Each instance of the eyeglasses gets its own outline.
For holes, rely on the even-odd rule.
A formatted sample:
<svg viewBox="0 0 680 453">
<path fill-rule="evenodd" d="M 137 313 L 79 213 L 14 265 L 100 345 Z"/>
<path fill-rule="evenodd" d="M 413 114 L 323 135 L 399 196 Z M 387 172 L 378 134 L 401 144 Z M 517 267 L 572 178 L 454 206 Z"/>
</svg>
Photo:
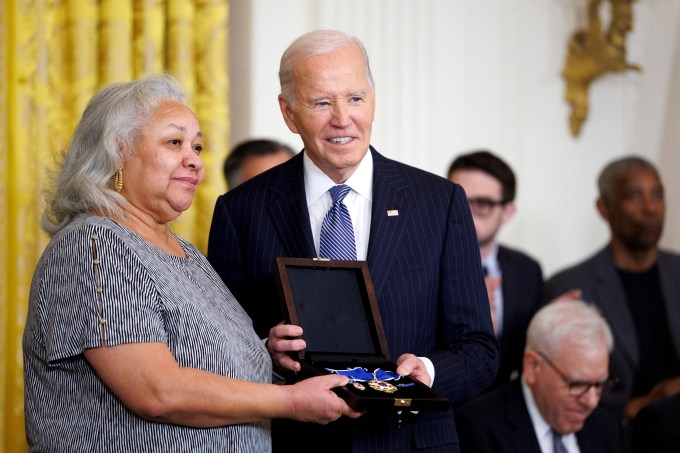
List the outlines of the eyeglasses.
<svg viewBox="0 0 680 453">
<path fill-rule="evenodd" d="M 508 202 L 504 200 L 494 200 L 489 198 L 483 197 L 476 198 L 467 198 L 473 213 L 479 216 L 485 216 L 489 214 L 496 206 L 500 206 L 505 204 Z"/>
<path fill-rule="evenodd" d="M 574 397 L 580 397 L 587 393 L 591 388 L 595 388 L 597 395 L 600 396 L 604 393 L 606 393 L 614 387 L 618 381 L 614 378 L 610 378 L 599 382 L 592 382 L 573 380 L 569 378 L 542 352 L 537 350 L 537 352 L 543 359 L 561 378 L 567 386 L 568 394 Z"/>
</svg>

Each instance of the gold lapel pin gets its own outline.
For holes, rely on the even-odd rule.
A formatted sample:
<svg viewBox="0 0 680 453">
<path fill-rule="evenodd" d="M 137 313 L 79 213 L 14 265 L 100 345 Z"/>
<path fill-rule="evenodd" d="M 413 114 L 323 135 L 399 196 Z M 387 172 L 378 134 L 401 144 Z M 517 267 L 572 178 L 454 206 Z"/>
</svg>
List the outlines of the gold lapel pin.
<svg viewBox="0 0 680 453">
<path fill-rule="evenodd" d="M 397 210 L 387 210 L 387 215 L 388 217 L 397 216 L 399 215 L 399 211 Z"/>
</svg>

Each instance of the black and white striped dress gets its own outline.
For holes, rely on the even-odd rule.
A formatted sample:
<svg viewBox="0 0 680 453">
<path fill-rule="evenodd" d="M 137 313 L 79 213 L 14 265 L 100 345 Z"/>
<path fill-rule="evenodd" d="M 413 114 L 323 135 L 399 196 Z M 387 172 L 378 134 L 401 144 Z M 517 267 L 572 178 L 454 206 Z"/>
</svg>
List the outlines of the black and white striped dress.
<svg viewBox="0 0 680 453">
<path fill-rule="evenodd" d="M 200 429 L 148 421 L 132 412 L 104 385 L 82 355 L 84 349 L 100 347 L 104 340 L 110 346 L 127 343 L 164 342 L 179 364 L 246 381 L 270 382 L 271 362 L 265 347 L 252 328 L 252 322 L 201 253 L 187 242 L 178 238 L 187 256 L 182 258 L 166 254 L 131 231 L 104 217 L 80 215 L 56 235 L 43 253 L 33 277 L 24 341 L 25 403 L 26 431 L 31 451 L 68 452 L 84 451 L 109 452 L 261 452 L 271 450 L 269 422 L 249 423 L 216 428 Z"/>
</svg>

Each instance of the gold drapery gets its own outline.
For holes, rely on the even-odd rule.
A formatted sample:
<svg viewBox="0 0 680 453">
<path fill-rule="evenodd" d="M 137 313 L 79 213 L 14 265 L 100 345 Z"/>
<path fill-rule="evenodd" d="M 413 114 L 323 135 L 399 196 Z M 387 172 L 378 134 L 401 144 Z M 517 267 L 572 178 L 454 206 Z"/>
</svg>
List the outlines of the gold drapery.
<svg viewBox="0 0 680 453">
<path fill-rule="evenodd" d="M 177 77 L 190 95 L 190 105 L 198 116 L 205 139 L 205 150 L 202 154 L 206 167 L 206 177 L 191 207 L 171 228 L 205 252 L 211 215 L 216 196 L 225 190 L 220 164 L 227 152 L 228 135 L 227 86 L 227 0 L 36 0 L 28 1 L 0 0 L 0 259 L 0 451 L 17 452 L 26 450 L 23 413 L 23 373 L 21 344 L 32 273 L 49 237 L 38 227 L 41 209 L 40 193 L 46 168 L 53 166 L 89 99 L 99 88 L 112 82 L 136 78 L 150 73 L 168 71 Z"/>
</svg>

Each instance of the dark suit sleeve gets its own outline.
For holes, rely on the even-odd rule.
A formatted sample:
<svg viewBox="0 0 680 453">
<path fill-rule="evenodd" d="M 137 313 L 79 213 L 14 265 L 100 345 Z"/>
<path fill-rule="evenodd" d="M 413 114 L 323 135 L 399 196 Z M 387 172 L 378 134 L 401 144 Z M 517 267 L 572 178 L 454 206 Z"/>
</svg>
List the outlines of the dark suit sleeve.
<svg viewBox="0 0 680 453">
<path fill-rule="evenodd" d="M 214 211 L 209 237 L 207 259 L 220 276 L 225 284 L 252 319 L 254 329 L 261 338 L 265 338 L 268 334 L 270 328 L 282 320 L 280 312 L 274 309 L 270 309 L 270 305 L 278 306 L 277 299 L 269 293 L 265 295 L 261 292 L 270 288 L 259 281 L 254 280 L 254 276 L 260 275 L 249 271 L 245 257 L 247 253 L 243 246 L 253 242 L 241 235 L 241 231 L 236 224 L 225 195 L 218 197 Z M 252 290 L 257 287 L 259 291 Z M 266 274 L 259 277 L 265 278 Z"/>
<path fill-rule="evenodd" d="M 440 285 L 439 344 L 445 347 L 436 350 L 429 356 L 435 367 L 435 378 L 434 387 L 448 396 L 452 403 L 456 404 L 468 400 L 486 388 L 495 378 L 498 366 L 498 346 L 492 327 L 488 297 L 482 274 L 479 250 L 468 202 L 464 192 L 460 186 L 455 186 L 448 214 L 440 267 Z"/>
<path fill-rule="evenodd" d="M 592 282 L 595 270 L 590 265 L 584 266 L 582 265 L 564 270 L 557 273 L 547 280 L 544 287 L 544 302 L 549 303 L 555 298 L 562 295 L 567 292 L 576 289 L 580 289 L 583 293 L 582 299 L 587 301 L 592 302 Z"/>
<path fill-rule="evenodd" d="M 224 200 L 224 194 L 217 199 L 213 215 L 211 227 L 209 235 L 208 250 L 207 256 L 209 261 L 238 301 L 239 299 L 240 287 L 238 283 L 243 281 L 243 267 L 240 262 L 240 249 L 232 242 L 236 240 L 236 232 L 230 215 Z"/>
</svg>

